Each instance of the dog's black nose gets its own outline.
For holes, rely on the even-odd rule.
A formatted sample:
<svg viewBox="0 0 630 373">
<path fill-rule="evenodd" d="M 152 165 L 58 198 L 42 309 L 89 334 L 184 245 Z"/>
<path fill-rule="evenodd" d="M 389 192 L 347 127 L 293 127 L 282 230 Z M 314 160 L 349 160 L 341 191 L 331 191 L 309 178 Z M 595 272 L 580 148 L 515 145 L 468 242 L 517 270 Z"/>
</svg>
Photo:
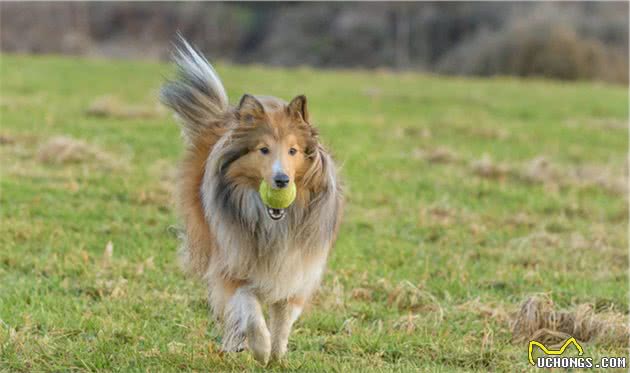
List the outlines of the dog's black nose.
<svg viewBox="0 0 630 373">
<path fill-rule="evenodd" d="M 276 174 L 273 179 L 276 187 L 279 188 L 284 188 L 288 186 L 289 182 L 289 176 L 283 173 L 279 173 L 281 174 Z"/>
</svg>

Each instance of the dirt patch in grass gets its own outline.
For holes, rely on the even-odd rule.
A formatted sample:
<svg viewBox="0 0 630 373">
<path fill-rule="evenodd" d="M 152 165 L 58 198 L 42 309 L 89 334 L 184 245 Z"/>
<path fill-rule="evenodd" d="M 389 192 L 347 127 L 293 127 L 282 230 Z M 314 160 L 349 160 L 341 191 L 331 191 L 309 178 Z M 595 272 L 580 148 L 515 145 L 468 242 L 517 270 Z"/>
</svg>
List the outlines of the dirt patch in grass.
<svg viewBox="0 0 630 373">
<path fill-rule="evenodd" d="M 162 116 L 166 112 L 159 106 L 150 106 L 132 105 L 124 103 L 115 97 L 111 96 L 105 96 L 95 99 L 89 106 L 85 112 L 87 116 L 108 118 L 127 119 L 144 119 Z"/>
<path fill-rule="evenodd" d="M 118 169 L 124 166 L 122 162 L 98 147 L 81 140 L 66 136 L 56 136 L 41 144 L 37 153 L 37 159 L 41 162 L 47 164 L 66 164 L 90 162 L 95 162 L 103 166 L 108 169 Z"/>
<path fill-rule="evenodd" d="M 553 302 L 548 295 L 534 295 L 523 301 L 519 309 L 513 316 L 511 322 L 511 329 L 514 340 L 519 341 L 534 339 L 542 343 L 552 344 L 561 342 L 570 336 L 582 341 L 595 341 L 599 343 L 623 346 L 627 345 L 630 335 L 627 316 L 611 311 L 596 313 L 592 304 L 580 304 L 570 311 L 564 311 L 556 310 Z"/>
</svg>

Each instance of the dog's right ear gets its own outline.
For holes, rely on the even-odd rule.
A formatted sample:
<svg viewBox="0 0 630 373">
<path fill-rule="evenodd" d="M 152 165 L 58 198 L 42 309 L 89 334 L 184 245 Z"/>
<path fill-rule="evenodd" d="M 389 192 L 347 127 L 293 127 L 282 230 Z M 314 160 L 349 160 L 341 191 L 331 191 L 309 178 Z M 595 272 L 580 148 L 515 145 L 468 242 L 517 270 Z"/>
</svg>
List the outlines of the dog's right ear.
<svg viewBox="0 0 630 373">
<path fill-rule="evenodd" d="M 244 94 L 240 100 L 237 110 L 237 115 L 239 119 L 243 122 L 248 124 L 252 124 L 259 120 L 263 119 L 265 114 L 264 108 L 260 102 L 253 96 L 248 94 Z"/>
</svg>

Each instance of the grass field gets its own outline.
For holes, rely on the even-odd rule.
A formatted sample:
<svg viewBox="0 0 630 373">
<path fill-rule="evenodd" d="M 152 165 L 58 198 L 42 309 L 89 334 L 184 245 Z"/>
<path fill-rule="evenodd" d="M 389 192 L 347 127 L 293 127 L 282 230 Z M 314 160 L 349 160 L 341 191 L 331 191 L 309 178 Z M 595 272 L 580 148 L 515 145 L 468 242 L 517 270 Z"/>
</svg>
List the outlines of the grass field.
<svg viewBox="0 0 630 373">
<path fill-rule="evenodd" d="M 625 87 L 593 83 L 570 83 L 509 79 L 464 79 L 365 71 L 286 70 L 218 64 L 218 69 L 234 103 L 242 93 L 271 94 L 287 99 L 304 92 L 309 98 L 310 110 L 325 143 L 338 160 L 347 188 L 348 203 L 344 222 L 320 292 L 293 332 L 288 359 L 267 366 L 278 371 L 533 371 L 527 361 L 527 343 L 530 333 L 545 325 L 545 310 L 577 320 L 568 332 L 582 341 L 586 356 L 627 356 L 628 278 L 628 202 L 626 193 L 628 97 Z M 221 354 L 218 348 L 220 339 L 208 317 L 203 285 L 185 277 L 177 268 L 175 218 L 170 195 L 174 181 L 173 170 L 182 150 L 179 132 L 170 114 L 157 105 L 156 95 L 163 78 L 173 72 L 167 64 L 3 55 L 1 65 L 1 104 L 0 371 L 235 371 L 264 369 L 247 354 Z M 530 298 L 524 309 L 538 309 L 537 319 L 517 311 Z"/>
</svg>

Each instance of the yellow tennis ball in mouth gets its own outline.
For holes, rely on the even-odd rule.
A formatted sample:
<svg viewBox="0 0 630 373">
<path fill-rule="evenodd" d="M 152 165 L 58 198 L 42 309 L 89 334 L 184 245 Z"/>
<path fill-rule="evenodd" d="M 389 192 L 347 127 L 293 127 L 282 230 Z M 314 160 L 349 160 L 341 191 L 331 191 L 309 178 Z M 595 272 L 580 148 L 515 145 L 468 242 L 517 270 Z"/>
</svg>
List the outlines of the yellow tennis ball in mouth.
<svg viewBox="0 0 630 373">
<path fill-rule="evenodd" d="M 259 189 L 259 193 L 264 204 L 270 208 L 279 209 L 283 209 L 288 207 L 292 204 L 296 197 L 296 186 L 294 182 L 291 182 L 286 188 L 280 189 L 273 189 L 263 180 L 260 185 Z"/>
</svg>

